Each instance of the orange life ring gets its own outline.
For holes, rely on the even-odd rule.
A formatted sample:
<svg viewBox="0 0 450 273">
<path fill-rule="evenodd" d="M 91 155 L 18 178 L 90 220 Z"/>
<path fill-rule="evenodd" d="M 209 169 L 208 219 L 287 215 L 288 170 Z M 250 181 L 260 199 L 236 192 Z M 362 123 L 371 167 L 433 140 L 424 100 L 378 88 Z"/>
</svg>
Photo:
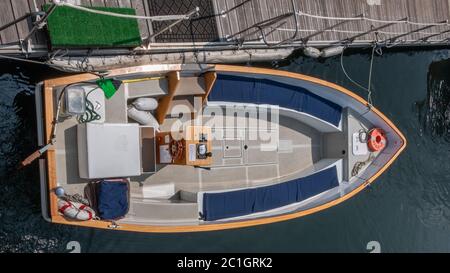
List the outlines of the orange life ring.
<svg viewBox="0 0 450 273">
<path fill-rule="evenodd" d="M 374 152 L 382 150 L 386 145 L 387 144 L 387 140 L 385 132 L 382 129 L 378 128 L 373 128 L 375 129 L 371 129 L 368 133 L 368 138 L 367 142 L 368 146 L 369 149 Z"/>
</svg>

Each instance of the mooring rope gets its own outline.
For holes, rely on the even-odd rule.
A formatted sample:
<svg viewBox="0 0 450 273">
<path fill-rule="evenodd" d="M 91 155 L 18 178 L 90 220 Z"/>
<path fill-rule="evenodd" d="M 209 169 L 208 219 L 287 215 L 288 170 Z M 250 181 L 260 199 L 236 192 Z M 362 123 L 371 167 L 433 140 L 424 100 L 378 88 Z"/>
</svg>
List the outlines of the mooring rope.
<svg viewBox="0 0 450 273">
<path fill-rule="evenodd" d="M 367 89 L 368 89 L 367 99 L 369 110 L 372 106 L 372 96 L 371 98 L 372 92 L 371 85 L 373 66 L 374 54 L 376 50 L 377 45 L 375 43 L 372 48 L 370 64 L 368 80 L 368 85 Z"/>
<path fill-rule="evenodd" d="M 138 15 L 120 14 L 119 13 L 103 11 L 84 7 L 65 2 L 54 1 L 53 3 L 58 6 L 65 6 L 73 8 L 79 10 L 96 14 L 111 16 L 116 17 L 135 19 L 149 20 L 156 21 L 167 21 L 185 19 L 189 19 L 189 16 L 183 15 L 177 15 L 155 16 L 142 16 Z"/>
<path fill-rule="evenodd" d="M 407 24 L 419 26 L 448 26 L 449 24 L 448 22 L 440 23 L 434 23 L 416 22 L 407 20 L 403 21 L 384 20 L 378 19 L 369 18 L 364 16 L 360 17 L 339 17 L 325 16 L 309 14 L 301 11 L 297 11 L 296 14 L 300 16 L 304 16 L 312 18 L 328 20 L 336 20 L 351 21 L 355 21 L 362 20 L 371 22 L 380 23 L 391 24 L 389 23 L 400 24 Z"/>
<path fill-rule="evenodd" d="M 365 32 L 366 31 L 347 30 L 327 29 L 322 31 L 324 32 L 333 32 L 337 33 L 354 34 L 361 34 Z M 400 35 L 405 33 L 403 32 L 397 32 L 381 31 L 377 31 L 378 33 L 388 35 Z M 439 35 L 442 33 L 434 32 L 428 32 L 421 31 L 417 32 L 414 32 L 414 34 L 431 35 Z M 312 29 L 299 29 L 298 32 L 317 32 L 320 30 Z M 284 28 L 274 28 L 277 30 L 281 31 L 294 32 L 295 30 L 296 29 Z"/>
<path fill-rule="evenodd" d="M 341 68 L 344 74 L 350 82 L 351 82 L 360 88 L 366 91 L 367 93 L 367 101 L 369 110 L 373 106 L 372 101 L 372 94 L 371 85 L 373 66 L 374 55 L 376 51 L 380 55 L 382 54 L 376 50 L 377 48 L 377 44 L 375 43 L 372 47 L 371 57 L 369 69 L 368 84 L 367 88 L 363 86 L 351 78 L 347 72 L 345 68 L 343 60 L 343 56 L 345 49 L 345 47 L 342 51 L 340 57 L 340 62 Z"/>
</svg>

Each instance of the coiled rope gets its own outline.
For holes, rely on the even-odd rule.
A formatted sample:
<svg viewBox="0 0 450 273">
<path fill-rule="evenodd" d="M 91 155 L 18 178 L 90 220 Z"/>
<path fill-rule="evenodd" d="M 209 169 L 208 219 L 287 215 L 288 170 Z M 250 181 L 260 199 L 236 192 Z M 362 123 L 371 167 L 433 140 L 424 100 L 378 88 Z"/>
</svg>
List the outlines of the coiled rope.
<svg viewBox="0 0 450 273">
<path fill-rule="evenodd" d="M 86 109 L 85 113 L 79 116 L 78 117 L 78 122 L 81 123 L 86 123 L 97 120 L 101 119 L 101 115 L 96 112 L 94 104 L 88 98 L 91 93 L 99 88 L 100 87 L 95 87 L 88 92 L 85 97 Z"/>
<path fill-rule="evenodd" d="M 359 161 L 354 164 L 351 174 L 353 175 L 351 176 L 357 176 L 363 167 L 368 163 L 373 160 L 374 157 L 373 153 L 370 153 L 368 157 L 365 161 Z"/>
<path fill-rule="evenodd" d="M 62 199 L 66 201 L 73 202 L 75 202 L 83 204 L 89 206 L 89 200 L 88 200 L 79 194 L 77 193 L 73 195 L 65 194 L 66 195 L 59 197 Z"/>
</svg>

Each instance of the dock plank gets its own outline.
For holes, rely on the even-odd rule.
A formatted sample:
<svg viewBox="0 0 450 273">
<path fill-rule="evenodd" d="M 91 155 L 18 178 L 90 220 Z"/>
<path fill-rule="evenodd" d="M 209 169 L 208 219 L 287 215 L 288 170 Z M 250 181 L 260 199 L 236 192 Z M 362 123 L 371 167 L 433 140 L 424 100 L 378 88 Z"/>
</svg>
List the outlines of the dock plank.
<svg viewBox="0 0 450 273">
<path fill-rule="evenodd" d="M 91 0 L 91 6 L 96 7 L 105 7 L 105 3 L 104 0 Z"/>
<path fill-rule="evenodd" d="M 131 6 L 136 10 L 136 14 L 142 16 L 147 16 L 148 12 L 148 10 L 146 13 L 144 2 L 146 0 L 135 0 L 131 2 Z M 149 29 L 151 28 L 151 23 L 148 22 L 148 20 L 138 20 L 138 24 L 141 36 L 141 37 L 145 38 L 149 37 L 150 33 Z"/>
<path fill-rule="evenodd" d="M 240 31 L 245 29 L 245 28 L 241 23 L 240 18 L 238 18 L 237 9 L 230 11 L 227 16 L 228 18 L 231 32 L 230 35 L 232 35 L 239 32 Z M 233 8 L 234 6 L 234 1 L 226 1 L 226 10 L 229 10 Z M 234 38 L 239 38 L 242 36 L 240 35 L 236 37 Z"/>
<path fill-rule="evenodd" d="M 221 16 L 219 17 L 221 22 L 223 26 L 223 34 L 222 38 L 224 38 L 224 39 L 228 36 L 229 36 L 233 34 L 233 30 L 232 30 L 230 18 L 229 14 L 228 13 L 224 15 L 226 16 Z M 222 11 L 226 12 L 228 11 L 227 4 L 226 5 L 227 0 L 219 0 L 220 6 L 220 8 L 219 12 L 223 12 Z"/>
<path fill-rule="evenodd" d="M 293 16 L 286 21 L 286 23 L 283 27 L 291 29 L 295 29 L 296 20 L 294 18 L 294 16 Z M 286 12 L 292 12 L 291 1 L 289 0 L 285 0 L 286 4 L 285 6 L 286 8 Z M 294 1 L 294 6 L 295 12 L 298 8 L 298 4 L 297 1 Z M 285 32 L 286 35 L 290 37 L 292 36 L 291 33 L 289 33 Z M 297 38 L 301 37 L 298 33 L 296 38 Z M 295 16 L 296 17 L 298 18 L 298 16 Z"/>
<path fill-rule="evenodd" d="M 13 11 L 11 3 L 11 1 L 7 0 L 9 1 L 0 1 L 0 10 L 3 12 L 0 12 L 0 25 L 2 26 L 7 24 L 13 21 L 14 20 Z M 13 25 L 9 27 L 0 32 L 0 36 L 2 44 L 6 44 L 17 43 L 19 38 L 18 36 L 17 27 L 16 25 Z"/>
<path fill-rule="evenodd" d="M 80 0 L 80 5 L 85 6 L 91 6 L 91 1 L 89 0 Z"/>
<path fill-rule="evenodd" d="M 253 15 L 250 13 L 246 13 L 247 10 L 243 8 L 237 8 L 236 10 L 236 14 L 238 21 L 239 25 L 240 23 L 240 28 L 245 29 L 246 29 L 253 25 L 251 24 L 250 24 L 247 19 Z M 250 35 L 248 34 L 252 31 L 250 30 L 245 33 L 242 34 L 243 38 L 244 36 L 246 40 L 250 40 L 254 38 L 254 35 Z M 229 2 L 231 2 L 233 7 L 236 6 L 240 5 L 243 1 L 241 0 L 236 0 L 232 1 Z"/>
<path fill-rule="evenodd" d="M 45 30 L 37 30 L 35 34 L 34 36 L 33 34 L 33 41 L 32 39 L 33 44 L 40 45 L 45 45 L 46 43 L 46 37 L 44 31 Z M 28 3 L 30 7 L 30 11 L 33 12 L 40 11 L 43 4 L 45 4 L 45 0 L 28 0 Z M 32 28 L 32 26 L 29 27 Z M 31 20 L 30 23 L 31 25 Z"/>
<path fill-rule="evenodd" d="M 30 8 L 29 4 L 27 0 L 13 0 L 15 1 L 11 1 L 11 2 L 13 13 L 14 18 L 17 19 L 25 15 L 30 12 Z M 23 20 L 17 23 L 16 25 L 19 38 L 22 39 L 26 37 L 30 31 L 33 26 L 31 24 L 31 19 L 29 18 L 30 19 Z M 32 40 L 36 41 L 35 34 L 33 38 L 32 36 Z"/>
<path fill-rule="evenodd" d="M 107 7 L 119 7 L 119 4 L 117 0 L 104 0 L 104 5 Z"/>
<path fill-rule="evenodd" d="M 264 20 L 264 17 L 262 7 L 261 8 L 262 1 L 251 1 L 252 8 L 254 12 L 253 11 L 254 20 L 257 24 L 258 23 Z M 260 33 L 257 33 L 255 39 L 260 37 Z"/>
<path fill-rule="evenodd" d="M 280 11 L 279 3 L 276 3 L 276 4 L 272 1 L 268 0 L 267 2 L 266 0 L 267 7 L 269 14 L 269 19 L 275 18 L 277 16 L 281 14 Z M 281 41 L 281 34 L 279 31 L 275 31 L 268 35 L 268 39 L 273 40 L 271 41 L 277 42 Z"/>
<path fill-rule="evenodd" d="M 132 7 L 131 6 L 131 0 L 117 0 L 118 4 L 119 7 L 128 8 Z"/>
<path fill-rule="evenodd" d="M 227 36 L 229 32 L 227 28 L 228 27 L 226 18 L 223 17 L 225 16 L 215 16 L 215 18 L 217 26 L 218 36 L 221 37 L 225 37 Z M 225 11 L 224 5 L 224 1 L 226 0 L 219 0 L 217 1 L 212 1 L 213 6 L 214 10 L 214 14 L 219 14 L 223 11 Z M 225 21 L 225 26 L 224 24 Z"/>
<path fill-rule="evenodd" d="M 29 0 L 30 5 L 36 10 L 34 11 L 41 10 L 42 8 L 42 6 L 47 2 L 44 0 Z"/>
</svg>

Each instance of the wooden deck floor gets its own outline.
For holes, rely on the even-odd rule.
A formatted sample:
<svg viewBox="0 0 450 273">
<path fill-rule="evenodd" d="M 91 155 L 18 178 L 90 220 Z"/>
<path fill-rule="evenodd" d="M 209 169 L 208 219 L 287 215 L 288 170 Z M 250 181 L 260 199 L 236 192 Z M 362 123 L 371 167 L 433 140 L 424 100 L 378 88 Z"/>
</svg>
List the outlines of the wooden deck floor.
<svg viewBox="0 0 450 273">
<path fill-rule="evenodd" d="M 353 17 L 362 14 L 369 18 L 385 20 L 396 20 L 407 17 L 410 21 L 432 23 L 450 19 L 449 0 L 338 0 L 328 1 L 306 0 L 294 0 L 295 10 L 310 14 L 331 17 Z M 244 4 L 224 17 L 216 17 L 220 37 L 230 36 L 257 23 L 292 11 L 291 0 L 253 0 Z M 383 24 L 359 20 L 350 22 L 335 29 L 345 32 L 326 32 L 311 39 L 311 41 L 334 41 L 344 39 L 352 35 L 347 31 L 368 31 L 372 24 L 375 28 Z M 304 37 L 316 30 L 323 29 L 340 21 L 319 19 L 303 16 L 297 16 L 299 29 L 298 38 Z M 277 28 L 286 30 L 277 30 L 267 36 L 269 41 L 279 41 L 290 38 L 294 34 L 295 20 L 291 17 L 284 21 L 283 25 Z M 218 13 L 225 11 L 246 0 L 213 0 Z M 382 30 L 386 32 L 405 32 L 421 27 L 402 24 L 395 24 Z M 449 29 L 449 25 L 431 28 L 423 31 L 433 33 L 439 32 Z M 404 37 L 408 40 L 415 40 L 425 35 L 414 34 Z M 361 40 L 373 40 L 374 33 L 357 38 Z M 449 37 L 447 32 L 447 36 L 443 35 L 433 37 L 433 40 L 440 40 Z M 261 34 L 251 35 L 247 38 L 257 38 Z M 246 36 L 244 32 L 240 37 Z"/>
<path fill-rule="evenodd" d="M 338 0 L 328 1 L 306 0 L 294 0 L 295 10 L 310 14 L 323 16 L 352 17 L 363 14 L 367 17 L 385 20 L 396 20 L 407 17 L 410 21 L 432 23 L 450 19 L 450 0 Z M 199 34 L 198 37 L 206 37 L 204 42 L 227 41 L 227 36 L 260 42 L 261 33 L 255 27 L 238 35 L 234 35 L 258 23 L 292 11 L 291 0 L 201 0 L 211 2 L 213 8 L 209 8 L 208 14 L 202 14 L 210 17 L 208 22 L 216 22 L 214 35 Z M 41 6 L 50 0 L 0 0 L 0 26 L 4 25 L 27 13 L 39 10 Z M 350 32 L 364 32 L 371 28 L 383 25 L 383 23 L 360 20 L 346 23 L 331 31 L 325 32 L 310 39 L 311 42 L 322 43 L 327 43 L 344 39 L 354 35 Z M 136 9 L 138 15 L 151 16 L 151 6 L 157 5 L 158 0 L 74 0 L 73 3 L 90 6 L 131 7 Z M 16 46 L 28 34 L 32 27 L 31 18 L 0 31 L 0 49 Z M 291 16 L 265 29 L 269 43 L 289 39 L 294 33 L 295 25 L 295 18 Z M 313 18 L 302 15 L 297 17 L 297 24 L 300 30 L 295 38 L 300 39 L 317 30 L 323 29 L 340 21 Z M 382 29 L 385 33 L 380 33 L 378 39 L 382 40 L 396 35 L 387 33 L 403 33 L 421 27 L 407 24 L 398 24 Z M 436 26 L 401 38 L 411 42 L 430 34 L 450 30 L 450 26 Z M 32 44 L 45 49 L 47 44 L 46 33 L 42 30 L 35 33 L 31 39 Z M 144 20 L 139 20 L 140 35 L 145 38 L 153 33 L 152 23 Z M 357 41 L 374 41 L 374 33 L 358 37 Z M 430 38 L 430 41 L 440 41 L 449 37 L 450 32 Z M 202 3 L 197 1 L 182 0 L 186 3 Z M 213 16 L 225 12 L 226 15 Z M 214 41 L 210 40 L 210 37 L 214 37 Z M 187 38 L 182 41 L 189 42 Z"/>
</svg>

